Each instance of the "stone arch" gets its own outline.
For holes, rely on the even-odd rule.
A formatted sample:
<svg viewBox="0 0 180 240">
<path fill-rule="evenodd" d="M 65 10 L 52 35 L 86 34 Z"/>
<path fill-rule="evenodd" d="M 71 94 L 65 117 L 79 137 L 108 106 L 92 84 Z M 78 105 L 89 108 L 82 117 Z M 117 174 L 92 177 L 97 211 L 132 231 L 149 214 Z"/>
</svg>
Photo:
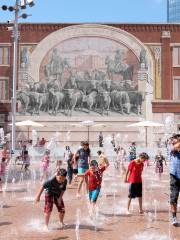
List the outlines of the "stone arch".
<svg viewBox="0 0 180 240">
<path fill-rule="evenodd" d="M 68 39 L 76 37 L 89 36 L 105 37 L 114 40 L 123 44 L 128 48 L 132 50 L 137 57 L 138 59 L 140 55 L 140 53 L 143 48 L 147 50 L 148 56 L 148 58 L 150 65 L 153 65 L 153 59 L 149 49 L 144 45 L 141 41 L 131 34 L 121 29 L 105 25 L 95 24 L 81 24 L 83 25 L 79 25 L 67 27 L 56 31 L 50 34 L 46 37 L 37 45 L 35 50 L 32 53 L 30 57 L 30 61 L 31 63 L 29 69 L 29 73 L 32 77 L 38 81 L 39 79 L 39 68 L 42 60 L 48 51 L 52 48 L 59 42 L 64 41 Z M 150 68 L 149 74 L 152 74 L 152 70 Z"/>
<path fill-rule="evenodd" d="M 105 25 L 95 24 L 83 24 L 81 25 L 71 26 L 56 31 L 50 34 L 46 37 L 37 45 L 35 49 L 30 56 L 30 63 L 28 71 L 29 75 L 38 82 L 39 80 L 39 70 L 42 62 L 47 52 L 59 43 L 72 38 L 79 37 L 98 37 L 107 38 L 113 40 L 122 44 L 132 51 L 138 59 L 142 50 L 145 49 L 147 53 L 148 69 L 144 70 L 144 74 L 147 74 L 147 78 L 151 80 L 149 81 L 139 81 L 139 90 L 141 90 L 149 92 L 153 91 L 152 83 L 155 81 L 151 81 L 154 77 L 153 76 L 153 69 L 154 61 L 151 53 L 148 47 L 145 46 L 141 41 L 131 34 L 123 30 L 118 28 Z M 147 97 L 145 104 L 145 109 L 150 109 L 151 105 L 151 101 L 153 96 L 154 95 L 150 94 Z M 152 113 L 146 110 L 146 118 L 152 119 Z"/>
</svg>

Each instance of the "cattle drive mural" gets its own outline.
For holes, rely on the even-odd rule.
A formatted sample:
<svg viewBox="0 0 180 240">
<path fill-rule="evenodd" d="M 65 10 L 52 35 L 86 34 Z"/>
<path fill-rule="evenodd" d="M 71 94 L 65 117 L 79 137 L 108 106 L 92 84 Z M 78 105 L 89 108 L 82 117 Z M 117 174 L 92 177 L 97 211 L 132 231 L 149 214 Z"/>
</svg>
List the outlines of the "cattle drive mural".
<svg viewBox="0 0 180 240">
<path fill-rule="evenodd" d="M 76 116 L 87 115 L 102 116 L 138 115 L 143 114 L 143 102 L 146 94 L 138 89 L 138 71 L 143 63 L 146 69 L 146 58 L 144 50 L 139 58 L 129 49 L 124 45 L 109 39 L 97 37 L 78 37 L 61 42 L 48 52 L 46 53 L 39 70 L 39 77 L 40 81 L 38 82 L 30 77 L 21 81 L 19 89 L 17 93 L 17 99 L 19 102 L 19 114 L 41 115 L 46 114 L 53 115 Z M 23 48 L 24 54 L 26 53 L 25 48 Z M 23 56 L 23 61 L 27 58 Z M 22 70 L 24 65 L 21 64 Z M 27 71 L 27 63 L 25 68 Z"/>
</svg>

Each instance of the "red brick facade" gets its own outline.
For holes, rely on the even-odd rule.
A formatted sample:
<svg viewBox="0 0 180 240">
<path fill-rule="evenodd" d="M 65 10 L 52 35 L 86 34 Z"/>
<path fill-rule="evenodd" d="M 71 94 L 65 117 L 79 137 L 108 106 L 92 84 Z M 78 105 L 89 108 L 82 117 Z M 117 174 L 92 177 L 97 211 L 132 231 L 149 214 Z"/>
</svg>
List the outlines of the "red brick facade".
<svg viewBox="0 0 180 240">
<path fill-rule="evenodd" d="M 105 24 L 107 25 L 121 29 L 131 34 L 137 38 L 145 44 L 154 45 L 156 44 L 161 45 L 161 74 L 162 78 L 161 87 L 162 97 L 161 101 L 152 101 L 152 110 L 157 113 L 168 112 L 176 113 L 180 111 L 180 102 L 173 101 L 173 77 L 180 76 L 180 68 L 177 67 L 173 68 L 172 65 L 172 56 L 173 44 L 180 44 L 180 25 L 176 24 Z M 35 43 L 36 44 L 38 43 L 51 33 L 58 30 L 68 26 L 74 25 L 76 24 L 32 24 L 29 23 L 25 24 L 19 24 L 20 38 L 19 43 L 31 44 Z M 12 83 L 13 55 L 13 38 L 11 37 L 12 33 L 7 30 L 8 24 L 0 24 L 0 45 L 7 44 L 11 44 L 10 59 L 10 66 L 0 66 L 0 76 L 7 77 L 10 79 L 9 88 L 9 97 L 12 93 Z M 10 109 L 10 104 L 4 103 L 0 103 L 0 113 L 7 113 Z M 170 36 L 162 37 L 163 31 L 170 32 Z"/>
</svg>

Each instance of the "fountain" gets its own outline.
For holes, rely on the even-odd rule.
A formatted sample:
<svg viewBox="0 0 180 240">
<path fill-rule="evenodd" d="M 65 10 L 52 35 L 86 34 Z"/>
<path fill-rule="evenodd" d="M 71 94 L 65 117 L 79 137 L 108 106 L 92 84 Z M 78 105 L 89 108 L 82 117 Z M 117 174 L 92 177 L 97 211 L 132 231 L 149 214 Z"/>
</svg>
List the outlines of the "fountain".
<svg viewBox="0 0 180 240">
<path fill-rule="evenodd" d="M 157 208 L 158 202 L 155 198 L 153 202 L 154 204 L 154 219 L 156 222 L 157 218 Z"/>
<path fill-rule="evenodd" d="M 0 143 L 2 146 L 5 142 L 4 141 L 4 129 L 2 128 L 0 128 Z"/>
<path fill-rule="evenodd" d="M 35 146 L 37 145 L 38 135 L 37 131 L 33 129 L 32 132 L 32 145 Z"/>
<path fill-rule="evenodd" d="M 79 208 L 76 210 L 76 225 L 75 230 L 76 236 L 76 240 L 80 240 L 79 227 L 80 225 L 81 211 Z"/>
</svg>

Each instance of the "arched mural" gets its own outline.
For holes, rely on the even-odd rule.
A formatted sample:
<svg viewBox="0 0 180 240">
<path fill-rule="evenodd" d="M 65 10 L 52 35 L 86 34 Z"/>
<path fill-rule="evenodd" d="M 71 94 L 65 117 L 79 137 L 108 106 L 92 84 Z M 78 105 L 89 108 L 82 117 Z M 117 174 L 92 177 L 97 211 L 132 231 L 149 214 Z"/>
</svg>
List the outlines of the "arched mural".
<svg viewBox="0 0 180 240">
<path fill-rule="evenodd" d="M 94 29 L 88 25 L 86 29 L 83 24 L 84 33 L 76 31 L 73 26 L 71 33 L 69 27 L 65 35 L 61 29 L 57 33 L 62 37 L 58 40 L 57 35 L 50 34 L 51 36 L 44 39 L 35 49 L 30 57 L 30 67 L 27 71 L 31 77 L 21 81 L 17 96 L 20 103 L 19 113 L 24 114 L 39 115 L 80 116 L 115 116 L 130 115 L 128 116 L 144 115 L 146 106 L 145 102 L 148 78 L 152 63 L 148 56 L 147 50 L 134 38 L 122 30 L 119 34 L 117 30 L 118 37 L 111 33 L 115 28 L 96 26 L 100 29 L 107 29 L 107 34 L 99 32 L 93 33 Z M 142 74 L 146 74 L 148 77 L 144 79 Z M 48 48 L 44 48 L 50 40 Z M 22 70 L 24 65 L 21 62 Z M 28 51 L 23 49 L 23 53 Z"/>
</svg>

